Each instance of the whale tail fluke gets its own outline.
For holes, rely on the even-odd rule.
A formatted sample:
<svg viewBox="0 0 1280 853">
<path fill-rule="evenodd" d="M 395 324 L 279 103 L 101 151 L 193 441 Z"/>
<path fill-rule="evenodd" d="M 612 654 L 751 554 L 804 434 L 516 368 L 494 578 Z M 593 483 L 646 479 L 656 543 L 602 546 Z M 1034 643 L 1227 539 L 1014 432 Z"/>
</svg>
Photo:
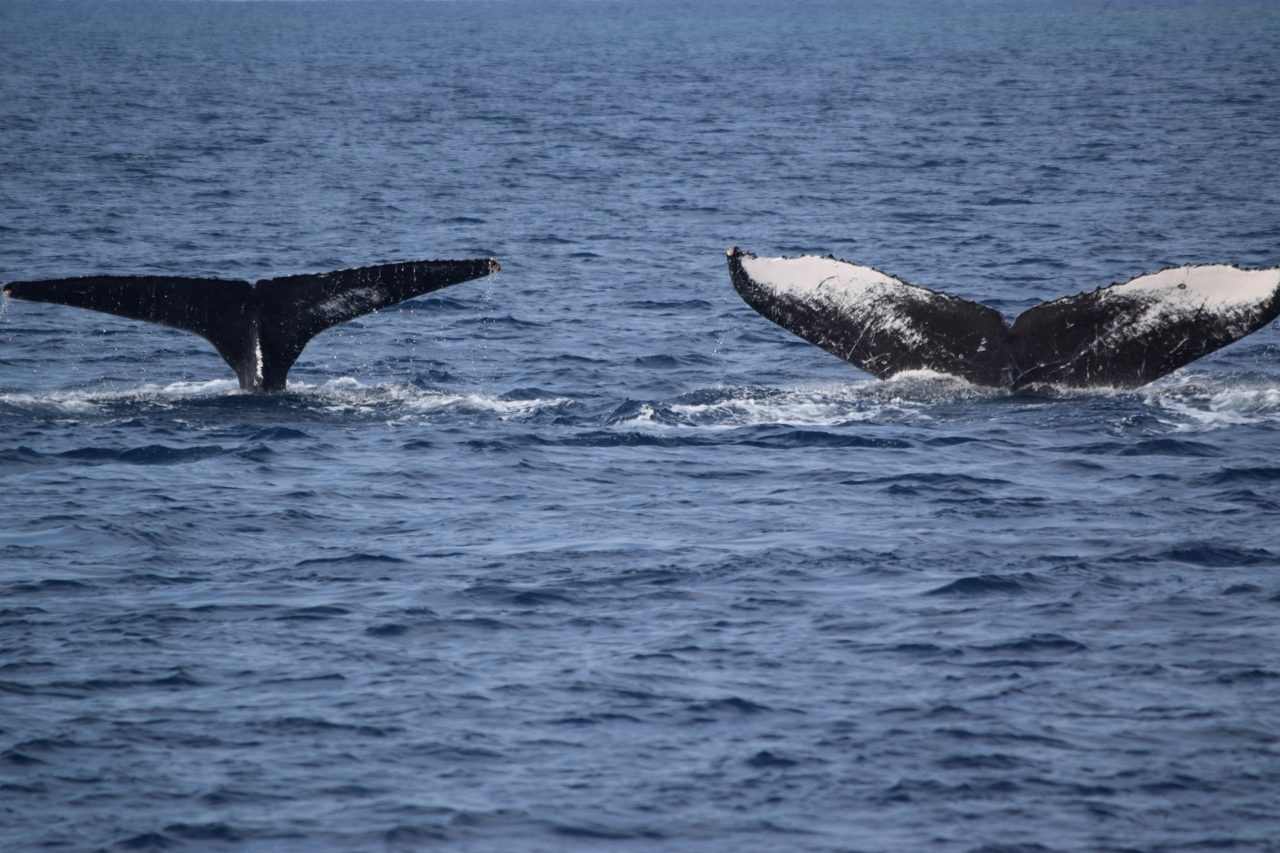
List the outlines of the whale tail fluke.
<svg viewBox="0 0 1280 853">
<path fill-rule="evenodd" d="M 751 307 L 776 324 L 877 377 L 885 378 L 907 370 L 931 369 L 987 385 L 1005 385 L 1010 361 L 1004 343 L 1007 330 L 1002 316 L 994 309 L 901 281 L 872 268 L 854 265 L 829 257 L 761 258 L 735 248 L 728 251 L 729 270 L 736 290 Z"/>
<path fill-rule="evenodd" d="M 501 266 L 493 259 L 421 261 L 387 264 L 321 273 L 281 277 L 259 281 L 253 289 L 259 320 L 263 391 L 283 390 L 287 372 L 311 338 L 332 326 L 430 292 L 497 272 Z"/>
<path fill-rule="evenodd" d="M 1017 317 L 1010 330 L 1010 347 L 1018 366 L 1019 385 L 1043 383 L 1077 387 L 1102 384 L 1130 388 L 1146 384 L 1265 327 L 1280 315 L 1280 268 L 1250 270 L 1227 265 L 1195 265 L 1169 268 L 1091 291 L 1060 298 L 1032 307 Z"/>
<path fill-rule="evenodd" d="M 1018 389 L 1033 385 L 1138 387 L 1264 327 L 1280 314 L 1280 268 L 1247 270 L 1225 265 L 1202 265 L 1171 268 L 1091 291 L 1046 302 L 1025 311 L 1010 325 L 992 308 L 907 283 L 876 270 L 828 257 L 764 258 L 731 247 L 727 256 L 733 286 L 751 307 L 780 326 L 881 379 L 908 370 L 927 369 L 959 376 L 977 384 Z"/>
<path fill-rule="evenodd" d="M 3 293 L 16 298 L 80 307 L 194 332 L 208 340 L 236 373 L 242 389 L 257 392 L 283 391 L 288 371 L 313 336 L 330 327 L 405 300 L 498 271 L 498 262 L 491 259 L 422 261 L 387 264 L 309 275 L 290 276 L 257 281 L 151 276 L 96 276 L 8 283 Z"/>
</svg>

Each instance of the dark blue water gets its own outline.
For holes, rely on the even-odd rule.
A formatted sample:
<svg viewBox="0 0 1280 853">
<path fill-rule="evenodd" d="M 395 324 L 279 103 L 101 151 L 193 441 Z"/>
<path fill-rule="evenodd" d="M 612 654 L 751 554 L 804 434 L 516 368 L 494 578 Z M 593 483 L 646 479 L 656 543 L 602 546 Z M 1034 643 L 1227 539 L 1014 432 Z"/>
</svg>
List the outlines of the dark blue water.
<svg viewBox="0 0 1280 853">
<path fill-rule="evenodd" d="M 1039 301 L 1180 263 L 1280 264 L 1280 7 L 1268 2 L 665 2 L 0 2 L 0 281 L 104 272 L 264 277 L 413 258 L 498 256 L 505 271 L 326 332 L 308 346 L 281 397 L 245 397 L 211 347 L 192 335 L 56 306 L 10 301 L 0 311 L 0 846 L 6 849 L 487 850 L 1277 850 L 1280 825 L 1280 338 L 1273 327 L 1138 392 L 1023 399 L 928 375 L 878 382 L 755 316 L 730 288 L 722 250 L 732 243 L 761 254 L 831 253 L 1016 313 Z"/>
</svg>

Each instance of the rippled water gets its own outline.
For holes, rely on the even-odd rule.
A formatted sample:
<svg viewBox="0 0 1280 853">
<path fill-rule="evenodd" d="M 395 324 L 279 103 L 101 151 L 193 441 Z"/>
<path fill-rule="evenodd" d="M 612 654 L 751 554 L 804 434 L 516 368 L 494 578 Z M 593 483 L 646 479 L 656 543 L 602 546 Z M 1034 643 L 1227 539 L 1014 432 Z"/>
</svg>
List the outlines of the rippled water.
<svg viewBox="0 0 1280 853">
<path fill-rule="evenodd" d="M 754 315 L 730 288 L 722 250 L 733 243 L 762 254 L 832 253 L 1017 313 L 1033 303 L 1179 263 L 1280 264 L 1280 10 L 1269 2 L 665 2 L 42 3 L 0 1 L 0 280 L 128 271 L 255 278 L 410 258 L 498 256 L 505 271 L 337 328 L 311 342 L 279 397 L 245 397 L 213 350 L 195 336 L 56 306 L 12 301 L 0 306 L 0 845 L 10 849 L 235 849 L 1124 850 L 1277 849 L 1280 708 L 1280 351 L 1274 326 L 1145 389 L 1020 398 L 923 373 L 877 382 Z"/>
</svg>

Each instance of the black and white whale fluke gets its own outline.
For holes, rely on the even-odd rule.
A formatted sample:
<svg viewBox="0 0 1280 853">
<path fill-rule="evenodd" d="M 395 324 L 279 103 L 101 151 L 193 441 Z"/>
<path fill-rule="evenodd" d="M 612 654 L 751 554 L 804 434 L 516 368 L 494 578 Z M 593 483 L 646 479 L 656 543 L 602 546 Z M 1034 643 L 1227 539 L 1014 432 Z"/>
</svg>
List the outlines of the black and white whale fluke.
<svg viewBox="0 0 1280 853">
<path fill-rule="evenodd" d="M 1016 390 L 1039 385 L 1074 387 L 1104 386 L 1131 388 L 1143 385 L 1260 329 L 1280 315 L 1280 268 L 1249 270 L 1226 265 L 1201 265 L 1170 268 L 1091 291 L 1042 303 L 1020 314 L 1011 325 L 994 309 L 902 281 L 873 269 L 828 257 L 763 258 L 730 247 L 728 265 L 734 288 L 751 307 L 778 325 L 881 379 L 909 370 L 930 370 L 957 376 L 977 384 Z"/>
<path fill-rule="evenodd" d="M 258 393 L 282 391 L 288 372 L 310 339 L 327 328 L 396 303 L 499 271 L 498 261 L 490 259 L 418 261 L 378 265 L 323 273 L 288 276 L 257 281 L 151 276 L 94 276 L 8 283 L 2 288 L 5 296 L 85 308 L 194 332 L 209 341 L 237 375 L 242 390 Z"/>
</svg>

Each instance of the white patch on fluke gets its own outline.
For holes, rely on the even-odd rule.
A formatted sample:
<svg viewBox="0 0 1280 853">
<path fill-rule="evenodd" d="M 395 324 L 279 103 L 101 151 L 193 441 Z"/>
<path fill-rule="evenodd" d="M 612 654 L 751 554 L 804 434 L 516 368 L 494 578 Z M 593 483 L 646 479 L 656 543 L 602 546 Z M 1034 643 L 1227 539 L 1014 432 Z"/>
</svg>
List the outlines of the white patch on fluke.
<svg viewBox="0 0 1280 853">
<path fill-rule="evenodd" d="M 317 305 L 317 310 L 323 317 L 353 317 L 366 313 L 378 304 L 383 293 L 376 287 L 366 287 L 350 290 L 332 297 Z"/>
<path fill-rule="evenodd" d="M 1228 265 L 1204 265 L 1173 268 L 1138 277 L 1128 282 L 1102 289 L 1099 294 L 1103 301 L 1137 299 L 1146 303 L 1145 311 L 1125 330 L 1133 334 L 1141 334 L 1180 318 L 1206 313 L 1229 325 L 1251 323 L 1257 311 L 1265 307 L 1280 286 L 1280 268 L 1257 270 L 1244 270 Z"/>
<path fill-rule="evenodd" d="M 1177 267 L 1138 277 L 1128 282 L 1105 289 L 1103 293 L 1127 296 L 1142 294 L 1176 299 L 1214 309 L 1249 307 L 1260 304 L 1268 300 L 1280 284 L 1280 268 L 1257 270 L 1243 270 L 1233 266 L 1220 264 Z"/>
<path fill-rule="evenodd" d="M 820 305 L 845 315 L 857 315 L 868 327 L 892 336 L 904 345 L 921 346 L 927 338 L 907 320 L 899 308 L 905 298 L 932 302 L 938 295 L 927 289 L 911 285 L 871 268 L 825 257 L 767 258 L 744 256 L 741 260 L 742 268 L 753 281 L 778 295 Z"/>
</svg>

